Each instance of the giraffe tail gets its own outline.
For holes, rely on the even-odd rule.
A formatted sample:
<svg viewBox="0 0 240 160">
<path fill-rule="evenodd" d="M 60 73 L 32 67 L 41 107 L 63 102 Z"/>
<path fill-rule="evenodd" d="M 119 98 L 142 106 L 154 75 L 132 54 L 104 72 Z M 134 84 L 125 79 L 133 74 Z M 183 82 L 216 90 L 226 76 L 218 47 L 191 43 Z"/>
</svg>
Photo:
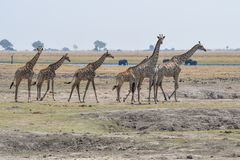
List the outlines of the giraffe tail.
<svg viewBox="0 0 240 160">
<path fill-rule="evenodd" d="M 15 78 L 14 76 L 14 79 L 11 84 L 9 89 L 11 89 L 14 84 Z"/>
<path fill-rule="evenodd" d="M 114 85 L 112 89 L 113 90 L 115 90 L 117 87 L 117 85 Z"/>
<path fill-rule="evenodd" d="M 74 79 L 74 76 L 70 82 L 64 82 L 64 84 L 71 84 Z"/>
<path fill-rule="evenodd" d="M 10 86 L 10 90 L 14 84 L 14 81 L 13 81 Z"/>
<path fill-rule="evenodd" d="M 119 77 L 117 75 L 116 80 L 116 85 L 113 86 L 112 90 L 115 90 L 119 85 Z"/>
</svg>

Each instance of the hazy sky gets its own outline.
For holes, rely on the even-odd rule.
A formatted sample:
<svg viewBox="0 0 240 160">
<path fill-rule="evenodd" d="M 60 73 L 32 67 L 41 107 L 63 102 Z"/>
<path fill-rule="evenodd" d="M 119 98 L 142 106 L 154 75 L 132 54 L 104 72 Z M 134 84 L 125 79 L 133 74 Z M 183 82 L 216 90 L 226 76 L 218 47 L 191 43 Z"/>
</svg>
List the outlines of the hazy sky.
<svg viewBox="0 0 240 160">
<path fill-rule="evenodd" d="M 204 44 L 206 48 L 225 48 L 228 44 L 230 48 L 240 48 L 240 0 L 141 0 L 0 0 L 0 40 L 5 38 L 10 40 L 18 50 L 31 49 L 32 42 L 36 40 L 40 40 L 44 43 L 46 48 L 56 48 L 60 49 L 64 47 L 72 48 L 73 44 L 77 44 L 80 49 L 92 49 L 94 41 L 98 39 L 107 42 L 107 49 L 146 49 L 151 44 L 156 44 L 156 36 L 160 33 L 166 34 L 166 38 L 163 45 L 163 48 L 187 49 L 191 47 L 200 40 Z"/>
</svg>

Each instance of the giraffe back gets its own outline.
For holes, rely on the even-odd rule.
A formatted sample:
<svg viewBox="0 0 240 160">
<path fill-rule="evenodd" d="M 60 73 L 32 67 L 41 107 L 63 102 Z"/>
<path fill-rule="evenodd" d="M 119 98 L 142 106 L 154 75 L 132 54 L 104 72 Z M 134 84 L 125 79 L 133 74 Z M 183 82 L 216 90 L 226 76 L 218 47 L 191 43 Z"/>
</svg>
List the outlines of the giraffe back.
<svg viewBox="0 0 240 160">
<path fill-rule="evenodd" d="M 50 67 L 48 65 L 48 67 L 41 70 L 40 71 L 37 78 L 37 81 L 41 82 L 42 81 L 51 79 L 55 78 L 56 75 L 55 70 L 54 70 Z"/>
</svg>

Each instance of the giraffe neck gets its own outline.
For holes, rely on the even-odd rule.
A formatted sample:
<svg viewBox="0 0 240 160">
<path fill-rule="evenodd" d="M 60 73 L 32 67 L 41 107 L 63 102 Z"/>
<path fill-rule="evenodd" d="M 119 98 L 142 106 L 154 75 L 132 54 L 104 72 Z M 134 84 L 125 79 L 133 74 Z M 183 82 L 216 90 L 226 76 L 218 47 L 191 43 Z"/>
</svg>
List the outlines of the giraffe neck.
<svg viewBox="0 0 240 160">
<path fill-rule="evenodd" d="M 96 61 L 92 63 L 92 64 L 94 68 L 94 70 L 95 70 L 100 67 L 103 63 L 106 57 L 105 53 L 104 55 L 103 55 Z"/>
<path fill-rule="evenodd" d="M 187 60 L 197 51 L 198 47 L 198 45 L 193 46 L 190 50 L 189 50 L 185 53 L 181 55 L 175 57 L 175 59 L 178 64 L 182 64 L 183 63 Z"/>
<path fill-rule="evenodd" d="M 161 40 L 159 39 L 156 44 L 152 55 L 148 58 L 148 65 L 154 66 L 155 67 L 157 63 L 159 55 L 160 48 L 161 44 Z"/>
<path fill-rule="evenodd" d="M 65 57 L 64 55 L 61 59 L 54 63 L 49 65 L 49 68 L 50 66 L 53 70 L 57 70 L 63 63 L 65 59 Z"/>
<path fill-rule="evenodd" d="M 38 52 L 31 60 L 26 63 L 26 65 L 27 65 L 29 69 L 33 69 L 33 68 L 35 65 L 40 56 L 41 52 Z"/>
</svg>

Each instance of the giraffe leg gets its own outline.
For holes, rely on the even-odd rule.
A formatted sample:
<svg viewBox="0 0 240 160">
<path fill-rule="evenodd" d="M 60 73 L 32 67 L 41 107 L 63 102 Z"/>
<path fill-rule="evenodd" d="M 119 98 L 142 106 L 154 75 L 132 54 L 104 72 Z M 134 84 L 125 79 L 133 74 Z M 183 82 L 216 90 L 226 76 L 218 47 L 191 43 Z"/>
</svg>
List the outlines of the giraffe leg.
<svg viewBox="0 0 240 160">
<path fill-rule="evenodd" d="M 121 102 L 120 97 L 121 85 L 117 87 L 117 100 L 116 98 L 117 102 Z"/>
<path fill-rule="evenodd" d="M 130 94 L 131 92 L 130 88 L 128 92 L 128 93 L 125 97 L 124 99 L 123 97 L 123 102 L 125 102 Z"/>
<path fill-rule="evenodd" d="M 143 80 L 144 79 L 140 79 L 138 85 L 137 90 L 138 88 L 138 100 L 139 104 L 141 104 L 140 97 L 140 93 L 141 87 Z"/>
<path fill-rule="evenodd" d="M 126 96 L 125 97 L 124 99 L 123 97 L 123 102 L 125 102 L 130 94 L 131 92 L 132 84 L 131 83 L 133 82 L 129 82 L 129 90 Z"/>
<path fill-rule="evenodd" d="M 170 96 L 169 95 L 169 99 L 174 95 L 176 103 L 177 101 L 176 95 L 176 91 L 179 87 L 178 82 L 178 75 L 177 75 L 175 76 L 174 77 L 175 85 L 174 86 L 174 90 Z"/>
<path fill-rule="evenodd" d="M 133 88 L 133 102 L 137 102 L 135 100 L 135 92 L 137 88 L 138 84 L 137 80 L 136 82 L 135 80 L 135 84 Z"/>
<path fill-rule="evenodd" d="M 54 93 L 55 95 L 54 90 L 54 79 L 52 79 L 52 97 L 55 102 Z"/>
<path fill-rule="evenodd" d="M 19 101 L 17 100 L 18 92 L 18 88 L 20 84 L 21 80 L 22 79 L 16 79 L 16 83 L 15 94 L 15 102 Z"/>
<path fill-rule="evenodd" d="M 123 84 L 123 81 L 122 81 L 118 83 L 117 88 L 117 96 L 116 100 L 117 102 L 121 102 L 120 98 L 120 94 L 121 88 Z M 124 103 L 124 98 L 123 101 Z"/>
<path fill-rule="evenodd" d="M 157 87 L 158 89 L 157 83 L 155 78 L 153 82 L 153 86 L 154 90 L 153 88 L 154 92 L 154 101 L 156 105 L 157 103 Z"/>
<path fill-rule="evenodd" d="M 95 85 L 94 79 L 92 79 L 92 84 L 94 91 L 97 104 L 98 103 L 99 103 L 97 96 Z"/>
<path fill-rule="evenodd" d="M 162 86 L 162 80 L 159 85 L 160 88 L 164 97 L 164 100 L 167 101 L 167 98 Z"/>
<path fill-rule="evenodd" d="M 76 85 L 76 81 L 75 83 L 73 83 L 72 87 L 68 101 L 69 103 L 74 89 Z"/>
<path fill-rule="evenodd" d="M 178 101 L 177 98 L 176 92 L 179 87 L 178 80 L 178 76 L 175 80 L 175 91 L 174 96 L 176 103 Z"/>
<path fill-rule="evenodd" d="M 90 82 L 90 80 L 88 80 L 85 90 L 83 98 L 83 103 L 85 103 L 85 99 L 86 93 L 88 89 Z"/>
<path fill-rule="evenodd" d="M 49 91 L 50 85 L 50 80 L 48 80 L 47 83 L 47 89 L 43 96 L 43 97 L 40 98 L 40 101 L 42 101 L 45 97 L 46 96 L 48 91 Z M 40 96 L 41 96 L 41 95 L 40 94 Z"/>
<path fill-rule="evenodd" d="M 76 85 L 77 89 L 78 97 L 81 104 L 80 94 L 80 90 L 79 92 L 80 88 L 80 83 L 79 83 Z"/>
<path fill-rule="evenodd" d="M 141 104 L 140 97 L 140 93 L 141 87 L 140 83 L 138 87 L 137 86 L 138 96 L 138 100 L 139 104 Z"/>
<path fill-rule="evenodd" d="M 28 102 L 32 101 L 31 100 L 31 88 L 32 78 L 29 78 L 28 81 Z"/>
<path fill-rule="evenodd" d="M 38 102 L 39 98 L 39 84 L 37 82 L 37 97 L 36 99 Z"/>
<path fill-rule="evenodd" d="M 41 91 L 42 83 L 38 82 L 37 85 L 37 100 L 40 100 L 41 96 Z"/>
<path fill-rule="evenodd" d="M 150 105 L 151 95 L 151 91 L 153 83 L 153 78 L 151 76 L 149 79 L 149 91 L 148 102 Z"/>
<path fill-rule="evenodd" d="M 134 94 L 136 89 L 136 82 L 130 84 L 132 85 L 130 86 L 132 94 L 131 103 L 132 104 L 135 102 L 134 98 Z"/>
</svg>

